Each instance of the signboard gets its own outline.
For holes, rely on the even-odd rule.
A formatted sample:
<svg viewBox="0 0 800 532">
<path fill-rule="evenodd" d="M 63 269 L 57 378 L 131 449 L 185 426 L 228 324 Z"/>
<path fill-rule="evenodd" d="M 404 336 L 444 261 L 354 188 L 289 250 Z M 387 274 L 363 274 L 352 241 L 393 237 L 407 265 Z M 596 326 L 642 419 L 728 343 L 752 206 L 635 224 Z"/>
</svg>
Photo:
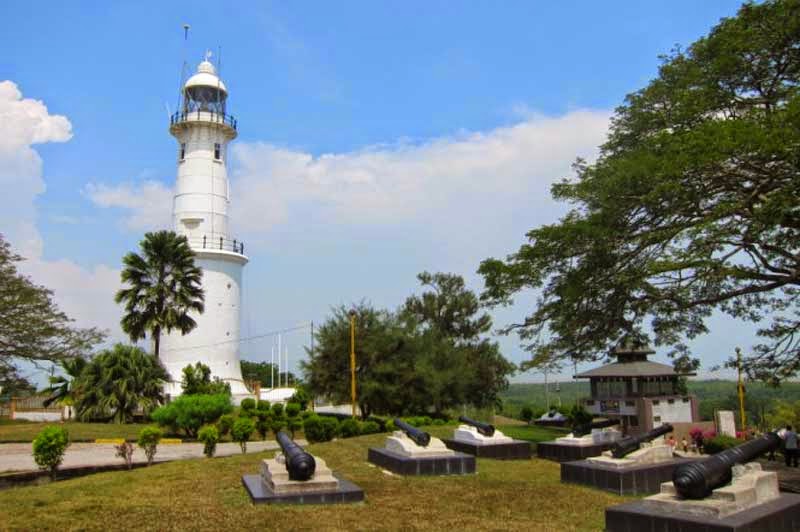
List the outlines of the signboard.
<svg viewBox="0 0 800 532">
<path fill-rule="evenodd" d="M 717 435 L 728 435 L 735 438 L 736 436 L 736 429 L 734 413 L 733 411 L 720 410 L 716 412 L 715 417 Z"/>
</svg>

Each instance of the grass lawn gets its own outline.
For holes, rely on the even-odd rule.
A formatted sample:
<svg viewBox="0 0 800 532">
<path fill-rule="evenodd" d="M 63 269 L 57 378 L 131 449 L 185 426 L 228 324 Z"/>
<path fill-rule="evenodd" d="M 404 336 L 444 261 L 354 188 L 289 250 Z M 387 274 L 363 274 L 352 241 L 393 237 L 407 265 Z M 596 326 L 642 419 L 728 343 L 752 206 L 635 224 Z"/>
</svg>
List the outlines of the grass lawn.
<svg viewBox="0 0 800 532">
<path fill-rule="evenodd" d="M 556 438 L 564 436 L 571 432 L 570 428 L 551 427 L 531 425 L 514 425 L 512 426 L 502 426 L 498 427 L 504 434 L 515 439 L 524 440 L 537 443 L 543 441 L 550 441 Z"/>
<path fill-rule="evenodd" d="M 475 529 L 484 530 L 601 530 L 604 525 L 604 508 L 628 499 L 587 488 L 559 483 L 559 464 L 543 460 L 513 461 L 478 460 L 478 474 L 464 477 L 404 477 L 388 475 L 366 462 L 367 447 L 384 445 L 385 435 L 379 434 L 313 445 L 308 450 L 324 459 L 332 469 L 343 474 L 365 490 L 366 502 L 358 505 L 312 506 L 252 506 L 240 480 L 242 475 L 257 473 L 260 460 L 273 454 L 264 453 L 166 463 L 131 471 L 105 473 L 39 486 L 16 488 L 0 491 L 0 529 L 69 529 L 108 530 L 110 518 L 127 529 L 231 530 L 254 529 L 385 530 Z M 430 431 L 436 433 L 446 427 L 435 427 Z"/>
</svg>

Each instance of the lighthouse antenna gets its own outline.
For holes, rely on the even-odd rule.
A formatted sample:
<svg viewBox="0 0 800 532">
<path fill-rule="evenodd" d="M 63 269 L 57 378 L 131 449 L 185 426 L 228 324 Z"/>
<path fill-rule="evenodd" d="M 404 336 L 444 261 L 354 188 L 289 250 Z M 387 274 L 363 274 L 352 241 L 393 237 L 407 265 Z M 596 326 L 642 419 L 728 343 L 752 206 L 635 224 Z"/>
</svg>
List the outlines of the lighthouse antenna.
<svg viewBox="0 0 800 532">
<path fill-rule="evenodd" d="M 186 56 L 187 54 L 187 44 L 190 25 L 185 23 L 182 25 L 184 32 L 184 39 L 182 47 L 182 65 L 179 79 L 178 96 L 177 108 L 179 112 L 182 107 L 183 93 L 183 86 L 186 80 L 188 73 L 188 68 Z"/>
</svg>

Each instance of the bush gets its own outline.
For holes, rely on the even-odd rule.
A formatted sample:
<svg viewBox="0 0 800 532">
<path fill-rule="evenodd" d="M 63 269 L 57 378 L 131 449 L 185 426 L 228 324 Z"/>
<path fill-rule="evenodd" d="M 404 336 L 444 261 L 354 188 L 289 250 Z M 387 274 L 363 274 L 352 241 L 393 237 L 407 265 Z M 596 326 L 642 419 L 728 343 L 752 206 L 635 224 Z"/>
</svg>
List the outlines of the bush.
<svg viewBox="0 0 800 532">
<path fill-rule="evenodd" d="M 262 441 L 266 439 L 271 429 L 272 423 L 271 417 L 263 420 L 259 419 L 255 424 L 256 429 Z"/>
<path fill-rule="evenodd" d="M 707 454 L 715 454 L 719 452 L 736 446 L 742 443 L 742 441 L 727 435 L 719 435 L 704 442 L 704 449 Z"/>
<path fill-rule="evenodd" d="M 296 403 L 287 403 L 285 410 L 286 416 L 290 418 L 295 417 L 299 415 L 301 411 L 301 406 Z"/>
<path fill-rule="evenodd" d="M 365 435 L 369 434 L 380 433 L 381 429 L 380 425 L 374 421 L 364 421 L 361 426 L 361 434 Z"/>
<path fill-rule="evenodd" d="M 215 423 L 223 415 L 229 413 L 233 410 L 230 397 L 224 394 L 215 395 L 184 395 L 180 396 L 167 405 L 157 408 L 150 417 L 160 425 L 169 427 L 173 430 L 183 430 L 190 438 L 195 438 L 200 427 L 207 424 Z"/>
<path fill-rule="evenodd" d="M 276 417 L 281 417 L 283 414 L 284 407 L 282 403 L 277 403 L 273 404 L 271 409 L 272 411 L 272 415 Z"/>
<path fill-rule="evenodd" d="M 339 426 L 339 433 L 343 438 L 347 438 L 357 436 L 361 433 L 361 429 L 357 420 L 350 418 L 352 419 L 347 419 L 341 422 Z"/>
<path fill-rule="evenodd" d="M 199 430 L 198 435 L 198 440 L 204 444 L 204 448 L 203 451 L 206 456 L 210 458 L 214 456 L 217 444 L 219 440 L 220 436 L 219 432 L 216 426 L 212 425 L 206 425 Z"/>
<path fill-rule="evenodd" d="M 524 406 L 520 411 L 520 419 L 526 423 L 530 424 L 534 416 L 533 409 L 529 406 Z"/>
<path fill-rule="evenodd" d="M 241 401 L 240 407 L 242 413 L 246 413 L 247 415 L 251 416 L 255 415 L 256 407 L 256 403 L 255 399 L 251 398 L 246 398 Z"/>
<path fill-rule="evenodd" d="M 338 427 L 338 423 L 335 418 L 312 415 L 304 420 L 303 427 L 306 438 L 309 442 L 313 443 L 329 441 L 336 435 Z"/>
<path fill-rule="evenodd" d="M 239 443 L 243 454 L 246 453 L 246 444 L 252 434 L 255 430 L 255 424 L 249 417 L 239 417 L 234 423 L 231 430 L 232 440 Z"/>
<path fill-rule="evenodd" d="M 57 469 L 63 460 L 66 449 L 70 445 L 68 433 L 65 429 L 57 426 L 50 426 L 43 429 L 36 437 L 33 442 L 33 453 L 36 464 L 42 469 L 50 471 L 51 478 L 55 481 Z"/>
<path fill-rule="evenodd" d="M 385 428 L 387 432 L 392 432 L 397 430 L 397 428 L 394 423 L 393 419 L 388 419 L 385 424 Z"/>
<path fill-rule="evenodd" d="M 287 418 L 286 422 L 286 426 L 289 430 L 293 439 L 295 438 L 295 434 L 297 430 L 303 429 L 303 422 L 299 416 L 294 416 L 296 417 L 291 417 Z"/>
<path fill-rule="evenodd" d="M 235 419 L 231 414 L 225 414 L 220 417 L 217 424 L 220 436 L 226 436 L 230 431 Z"/>
<path fill-rule="evenodd" d="M 127 466 L 128 470 L 132 469 L 132 459 L 134 448 L 132 444 L 126 441 L 121 444 L 115 446 L 116 452 L 116 456 L 122 458 Z"/>
<path fill-rule="evenodd" d="M 147 459 L 148 466 L 152 464 L 155 455 L 157 450 L 157 446 L 162 437 L 162 431 L 155 427 L 145 427 L 140 431 L 137 443 L 138 446 L 143 449 Z"/>
</svg>

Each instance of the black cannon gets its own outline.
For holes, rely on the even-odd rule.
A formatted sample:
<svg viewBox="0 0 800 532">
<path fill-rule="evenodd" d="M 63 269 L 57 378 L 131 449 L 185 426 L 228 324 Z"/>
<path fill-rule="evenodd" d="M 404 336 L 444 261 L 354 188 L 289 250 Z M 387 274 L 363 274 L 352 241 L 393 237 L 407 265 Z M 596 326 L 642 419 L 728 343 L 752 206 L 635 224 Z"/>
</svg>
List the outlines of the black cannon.
<svg viewBox="0 0 800 532">
<path fill-rule="evenodd" d="M 760 455 L 780 447 L 781 439 L 777 433 L 771 432 L 730 449 L 718 453 L 702 461 L 684 464 L 675 468 L 672 478 L 677 493 L 684 498 L 693 499 L 701 499 L 710 495 L 713 490 L 730 482 L 732 478 L 732 465 L 750 462 Z"/>
<path fill-rule="evenodd" d="M 393 420 L 396 427 L 401 430 L 412 440 L 419 446 L 426 447 L 430 442 L 431 438 L 429 434 L 417 428 L 412 426 L 398 418 Z"/>
<path fill-rule="evenodd" d="M 458 420 L 466 424 L 476 428 L 479 433 L 487 437 L 493 436 L 495 431 L 495 427 L 493 425 L 474 420 L 466 416 L 459 416 Z"/>
<path fill-rule="evenodd" d="M 594 429 L 604 428 L 619 424 L 620 421 L 617 419 L 606 419 L 608 420 L 596 421 L 587 424 L 577 425 L 573 430 L 573 436 L 580 437 L 590 433 Z"/>
<path fill-rule="evenodd" d="M 623 438 L 614 443 L 611 451 L 613 458 L 622 458 L 634 451 L 638 450 L 642 443 L 651 441 L 658 437 L 673 431 L 673 425 L 666 423 L 646 433 L 636 436 L 631 436 Z"/>
<path fill-rule="evenodd" d="M 276 437 L 285 458 L 285 466 L 289 474 L 289 480 L 303 481 L 308 480 L 314 475 L 316 465 L 314 457 L 303 450 L 300 446 L 295 443 L 287 433 L 280 431 Z"/>
</svg>

